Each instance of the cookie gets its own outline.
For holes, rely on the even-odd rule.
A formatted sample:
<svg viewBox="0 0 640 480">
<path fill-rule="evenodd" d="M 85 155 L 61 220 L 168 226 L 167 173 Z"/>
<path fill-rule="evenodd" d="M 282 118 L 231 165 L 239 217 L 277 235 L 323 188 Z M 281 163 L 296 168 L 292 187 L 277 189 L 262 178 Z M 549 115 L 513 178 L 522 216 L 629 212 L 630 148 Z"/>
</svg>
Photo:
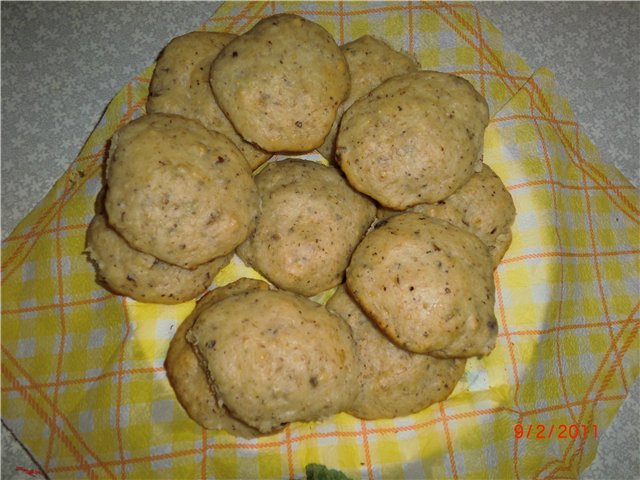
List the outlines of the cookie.
<svg viewBox="0 0 640 480">
<path fill-rule="evenodd" d="M 293 421 L 315 421 L 344 410 L 349 406 L 356 394 L 355 348 L 348 325 L 340 318 L 328 312 L 325 307 L 303 297 L 285 291 L 251 291 L 224 299 L 201 312 L 186 336 L 199 358 L 202 365 L 206 365 L 209 383 L 214 386 L 219 403 L 226 406 L 233 416 L 263 433 L 275 431 Z"/>
<path fill-rule="evenodd" d="M 346 59 L 349 68 L 351 81 L 351 88 L 348 98 L 340 105 L 330 133 L 318 150 L 325 158 L 332 160 L 335 152 L 335 141 L 337 134 L 339 122 L 344 112 L 358 99 L 368 93 L 387 79 L 394 76 L 419 70 L 420 66 L 417 60 L 407 54 L 396 51 L 383 41 L 369 35 L 365 35 L 340 47 Z"/>
<path fill-rule="evenodd" d="M 511 227 L 515 219 L 516 211 L 512 197 L 501 180 L 488 165 L 484 164 L 482 170 L 471 177 L 469 181 L 447 198 L 436 203 L 418 204 L 406 210 L 428 215 L 430 217 L 439 218 L 476 235 L 488 246 L 493 261 L 494 269 L 499 264 L 510 245 L 512 238 Z M 387 218 L 401 212 L 379 207 L 378 212 L 378 218 Z"/>
<path fill-rule="evenodd" d="M 202 427 L 213 430 L 224 430 L 237 436 L 248 438 L 257 436 L 260 432 L 233 418 L 224 406 L 219 405 L 214 390 L 210 389 L 205 372 L 198 363 L 198 359 L 191 346 L 185 339 L 185 334 L 189 330 L 200 313 L 221 300 L 240 293 L 252 290 L 269 288 L 267 283 L 256 280 L 243 278 L 226 286 L 217 288 L 209 292 L 199 300 L 194 310 L 179 326 L 169 346 L 165 363 L 165 367 L 169 381 L 176 394 L 178 400 L 190 417 Z"/>
<path fill-rule="evenodd" d="M 348 293 L 344 286 L 340 286 L 326 305 L 328 309 L 343 318 L 351 327 L 356 347 L 356 356 L 359 367 L 359 393 L 347 412 L 359 418 L 368 419 L 392 418 L 412 414 L 448 397 L 463 374 L 466 361 L 462 359 L 440 359 L 427 355 L 408 352 L 392 343 L 370 320 Z"/>
<path fill-rule="evenodd" d="M 433 203 L 445 198 L 467 182 L 473 173 L 480 170 L 482 163 L 483 134 L 488 122 L 488 109 L 485 99 L 464 79 L 450 74 L 428 71 L 419 71 L 390 78 L 351 106 L 342 117 L 336 142 L 336 159 L 354 188 L 370 196 L 386 207 L 401 210 L 419 203 Z"/>
<path fill-rule="evenodd" d="M 348 67 L 344 56 L 330 34 L 319 25 L 296 15 L 280 14 L 261 20 L 251 30 L 231 41 L 220 53 L 213 63 L 211 70 L 211 86 L 218 103 L 243 138 L 269 152 L 300 152 L 309 151 L 321 145 L 331 128 L 338 107 L 347 96 L 350 84 Z"/>
<path fill-rule="evenodd" d="M 258 208 L 257 190 L 249 166 L 236 146 L 222 134 L 207 130 L 201 123 L 180 116 L 155 113 L 133 120 L 116 132 L 111 142 L 106 174 L 107 190 L 105 206 L 109 222 L 131 246 L 171 264 L 186 268 L 192 268 L 232 252 L 250 234 Z"/>
<path fill-rule="evenodd" d="M 452 357 L 464 358 L 489 354 L 495 345 L 498 329 L 494 311 L 494 289 L 492 261 L 488 249 L 478 237 L 446 222 L 416 213 L 403 213 L 382 222 L 364 238 L 355 251 L 346 274 L 347 287 L 360 306 L 391 340 L 406 350 L 445 358 Z"/>
<path fill-rule="evenodd" d="M 254 232 L 249 237 L 237 250 L 239 256 L 278 287 L 307 296 L 311 296 L 340 284 L 352 253 L 375 217 L 375 207 L 371 201 L 351 188 L 337 169 L 311 161 L 296 159 L 288 159 L 268 164 L 255 178 L 261 202 L 261 209 Z"/>
<path fill-rule="evenodd" d="M 165 47 L 158 58 L 150 84 L 149 95 L 146 105 L 146 113 L 164 113 L 177 114 L 200 121 L 207 128 L 223 134 L 233 142 L 243 154 L 252 169 L 256 168 L 267 160 L 272 155 L 243 140 L 233 127 L 217 104 L 209 83 L 210 66 L 223 47 L 237 36 L 232 34 L 219 32 L 191 32 L 175 38 Z"/>
<path fill-rule="evenodd" d="M 119 295 L 124 295 L 141 302 L 165 304 L 176 304 L 190 300 L 202 294 L 210 285 L 215 276 L 230 260 L 229 255 L 220 257 L 191 270 L 168 264 L 152 256 L 134 249 L 114 230 L 110 228 L 103 214 L 97 214 L 88 227 L 86 251 L 95 267 L 98 280 L 111 291 Z"/>
</svg>

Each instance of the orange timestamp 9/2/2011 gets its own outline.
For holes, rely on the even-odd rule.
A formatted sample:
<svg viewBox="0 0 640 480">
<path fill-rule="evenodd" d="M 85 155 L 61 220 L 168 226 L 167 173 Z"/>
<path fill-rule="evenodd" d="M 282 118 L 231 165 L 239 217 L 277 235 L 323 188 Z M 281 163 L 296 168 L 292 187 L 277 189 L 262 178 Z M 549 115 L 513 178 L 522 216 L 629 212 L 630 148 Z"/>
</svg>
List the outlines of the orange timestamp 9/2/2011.
<svg viewBox="0 0 640 480">
<path fill-rule="evenodd" d="M 534 424 L 524 425 L 519 423 L 514 425 L 514 434 L 515 438 L 520 439 L 524 438 L 529 439 L 549 439 L 553 438 L 562 439 L 567 439 L 586 438 L 591 437 L 598 438 L 598 428 L 597 424 L 560 424 L 556 425 Z"/>
</svg>

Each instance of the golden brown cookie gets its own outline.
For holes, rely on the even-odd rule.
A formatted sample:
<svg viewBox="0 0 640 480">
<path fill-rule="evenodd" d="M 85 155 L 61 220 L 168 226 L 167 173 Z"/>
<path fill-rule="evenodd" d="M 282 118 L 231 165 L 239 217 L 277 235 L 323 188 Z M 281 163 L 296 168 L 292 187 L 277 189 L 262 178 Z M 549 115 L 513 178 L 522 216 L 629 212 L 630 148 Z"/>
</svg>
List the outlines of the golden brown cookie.
<svg viewBox="0 0 640 480">
<path fill-rule="evenodd" d="M 370 200 L 352 189 L 336 169 L 311 161 L 296 159 L 287 159 L 269 164 L 255 177 L 261 201 L 261 212 L 258 217 L 256 229 L 237 250 L 239 256 L 278 287 L 307 296 L 311 296 L 340 284 L 352 253 L 375 217 L 375 207 Z"/>
<path fill-rule="evenodd" d="M 221 108 L 244 139 L 258 145 L 266 151 L 302 152 L 311 150 L 321 145 L 331 128 L 338 107 L 348 94 L 350 82 L 348 68 L 344 56 L 330 34 L 318 24 L 292 14 L 279 14 L 261 20 L 251 30 L 231 41 L 221 52 L 212 64 L 211 75 L 212 90 Z"/>
<path fill-rule="evenodd" d="M 147 113 L 168 113 L 180 115 L 200 121 L 207 128 L 223 134 L 231 140 L 243 154 L 252 169 L 256 168 L 267 160 L 272 155 L 244 141 L 236 131 L 217 104 L 209 83 L 210 65 L 225 45 L 237 36 L 232 34 L 219 32 L 191 32 L 175 38 L 164 48 L 159 57 L 151 80 L 146 108 Z"/>
<path fill-rule="evenodd" d="M 133 121 L 118 130 L 112 139 L 106 173 L 107 187 L 105 206 L 109 222 L 125 239 L 134 248 L 154 256 L 168 263 L 187 268 L 192 268 L 232 252 L 249 234 L 258 210 L 257 190 L 249 166 L 236 146 L 223 135 L 206 129 L 199 122 L 175 115 L 163 114 L 150 114 Z"/>
<path fill-rule="evenodd" d="M 97 214 L 89 225 L 87 233 L 87 252 L 96 269 L 98 279 L 110 290 L 117 294 L 126 296 L 142 302 L 166 304 L 177 304 L 197 297 L 207 289 L 215 276 L 229 261 L 229 256 L 224 256 L 190 270 L 168 264 L 152 256 L 133 249 L 116 231 L 109 227 L 104 214 Z"/>
<path fill-rule="evenodd" d="M 229 297 L 201 312 L 186 336 L 198 355 L 201 365 L 207 365 L 209 383 L 214 387 L 218 400 L 237 418 L 265 434 L 281 428 L 289 422 L 318 420 L 348 408 L 356 394 L 356 371 L 355 348 L 349 327 L 343 320 L 327 311 L 325 307 L 303 297 L 285 291 L 259 291 L 255 290 Z"/>
<path fill-rule="evenodd" d="M 360 306 L 395 343 L 411 352 L 424 353 L 443 358 L 456 357 L 466 358 L 490 353 L 495 345 L 498 329 L 494 311 L 494 289 L 492 261 L 487 247 L 474 235 L 443 221 L 415 213 L 403 213 L 380 223 L 364 239 L 356 249 L 347 272 L 347 287 Z"/>
<path fill-rule="evenodd" d="M 342 117 L 336 144 L 336 159 L 354 188 L 372 197 L 384 206 L 398 210 L 420 203 L 434 203 L 447 197 L 465 183 L 475 171 L 479 171 L 482 163 L 483 134 L 488 122 L 488 108 L 486 102 L 465 79 L 450 74 L 428 71 L 419 71 L 390 78 L 351 106 Z"/>
<path fill-rule="evenodd" d="M 215 393 L 209 386 L 205 372 L 198 363 L 198 359 L 191 346 L 185 339 L 185 334 L 202 311 L 225 298 L 247 291 L 268 288 L 268 284 L 257 280 L 243 278 L 226 286 L 217 288 L 209 292 L 199 300 L 194 310 L 179 326 L 170 344 L 165 363 L 165 367 L 169 381 L 180 403 L 191 418 L 205 428 L 215 430 L 221 429 L 237 436 L 248 438 L 257 436 L 260 432 L 233 418 L 223 405 L 219 405 Z"/>
<path fill-rule="evenodd" d="M 368 419 L 390 418 L 408 415 L 422 410 L 435 403 L 448 397 L 463 374 L 466 361 L 462 359 L 440 359 L 424 354 L 411 353 L 397 346 L 388 339 L 366 315 L 351 297 L 344 287 L 340 286 L 327 304 L 327 308 L 341 317 L 350 325 L 356 346 L 356 351 L 359 368 L 359 392 L 354 402 L 346 412 L 359 418 Z"/>
<path fill-rule="evenodd" d="M 417 60 L 407 54 L 393 50 L 390 46 L 381 40 L 369 35 L 365 35 L 340 47 L 346 59 L 349 68 L 351 80 L 351 88 L 348 98 L 340 105 L 330 133 L 318 150 L 325 158 L 332 160 L 335 152 L 335 141 L 337 134 L 339 122 L 344 112 L 359 98 L 368 93 L 387 79 L 394 76 L 418 70 L 420 66 Z"/>
<path fill-rule="evenodd" d="M 497 267 L 510 245 L 512 237 L 511 227 L 515 219 L 516 211 L 512 197 L 501 180 L 488 165 L 484 164 L 482 170 L 474 174 L 469 181 L 447 198 L 436 203 L 415 205 L 406 210 L 424 214 L 447 221 L 453 225 L 471 232 L 480 238 L 488 247 L 493 260 L 494 268 Z M 401 213 L 390 209 L 378 208 L 378 218 L 386 218 Z"/>
</svg>

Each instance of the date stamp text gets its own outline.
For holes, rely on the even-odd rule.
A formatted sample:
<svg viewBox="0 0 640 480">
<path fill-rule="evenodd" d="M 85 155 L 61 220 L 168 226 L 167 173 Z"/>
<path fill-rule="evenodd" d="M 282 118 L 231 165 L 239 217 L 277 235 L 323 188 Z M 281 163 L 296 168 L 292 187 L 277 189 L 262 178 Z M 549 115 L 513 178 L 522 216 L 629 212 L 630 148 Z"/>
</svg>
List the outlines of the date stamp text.
<svg viewBox="0 0 640 480">
<path fill-rule="evenodd" d="M 520 439 L 524 438 L 529 439 L 548 439 L 555 438 L 559 439 L 598 438 L 598 428 L 597 424 L 552 424 L 548 425 L 544 424 L 531 424 L 527 425 L 519 424 L 514 424 L 514 434 L 515 438 Z"/>
</svg>

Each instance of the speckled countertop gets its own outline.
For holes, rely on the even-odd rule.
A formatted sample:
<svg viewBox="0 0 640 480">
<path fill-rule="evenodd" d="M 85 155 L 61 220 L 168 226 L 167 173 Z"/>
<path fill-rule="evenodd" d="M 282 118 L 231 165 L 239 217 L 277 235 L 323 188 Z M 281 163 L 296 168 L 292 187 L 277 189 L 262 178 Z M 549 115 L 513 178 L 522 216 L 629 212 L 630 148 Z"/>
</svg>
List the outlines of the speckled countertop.
<svg viewBox="0 0 640 480">
<path fill-rule="evenodd" d="M 113 95 L 138 72 L 153 61 L 164 45 L 173 37 L 193 29 L 216 10 L 218 2 L 1 2 L 2 23 L 2 237 L 7 236 L 24 215 L 36 205 L 75 157 Z M 640 2 L 481 2 L 477 8 L 503 32 L 507 44 L 522 56 L 531 68 L 547 66 L 555 73 L 560 93 L 567 97 L 583 130 L 599 148 L 603 161 L 616 165 L 635 186 L 640 183 Z M 583 475 L 583 479 L 613 479 L 640 478 L 640 382 L 636 382 L 613 423 L 602 436 L 596 460 Z M 29 478 L 28 474 L 15 468 L 39 469 L 2 425 L 2 479 Z"/>
</svg>

